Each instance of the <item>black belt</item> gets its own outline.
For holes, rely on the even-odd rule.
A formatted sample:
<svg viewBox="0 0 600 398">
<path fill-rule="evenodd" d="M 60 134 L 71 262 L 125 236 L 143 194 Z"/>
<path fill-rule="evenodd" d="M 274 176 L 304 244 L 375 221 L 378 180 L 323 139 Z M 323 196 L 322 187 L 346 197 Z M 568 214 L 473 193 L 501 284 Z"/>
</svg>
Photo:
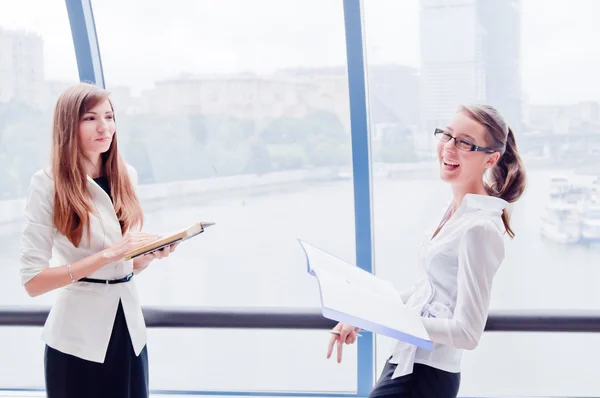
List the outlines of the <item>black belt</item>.
<svg viewBox="0 0 600 398">
<path fill-rule="evenodd" d="M 86 282 L 104 284 L 113 284 L 124 283 L 130 281 L 134 274 L 130 272 L 130 274 L 120 279 L 108 280 L 89 278 L 84 278 L 78 280 L 81 282 Z"/>
</svg>

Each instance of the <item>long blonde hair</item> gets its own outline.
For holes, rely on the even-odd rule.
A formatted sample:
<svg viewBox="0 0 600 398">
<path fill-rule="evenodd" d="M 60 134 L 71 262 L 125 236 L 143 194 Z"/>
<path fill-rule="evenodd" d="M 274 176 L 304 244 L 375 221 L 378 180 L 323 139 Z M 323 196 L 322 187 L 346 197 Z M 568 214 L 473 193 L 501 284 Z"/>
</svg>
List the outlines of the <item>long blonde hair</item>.
<svg viewBox="0 0 600 398">
<path fill-rule="evenodd" d="M 88 182 L 84 166 L 84 157 L 80 149 L 79 128 L 82 117 L 91 109 L 109 99 L 109 93 L 99 87 L 85 83 L 79 83 L 65 90 L 59 97 L 55 106 L 52 136 L 52 144 L 51 163 L 55 189 L 54 197 L 53 222 L 58 231 L 67 237 L 74 246 L 79 246 L 84 228 L 86 228 L 89 242 L 89 213 L 93 211 L 87 186 Z M 109 182 L 111 195 L 117 217 L 120 222 L 122 234 L 137 225 L 143 226 L 143 212 L 128 173 L 126 164 L 118 152 L 117 133 L 115 132 L 112 142 L 107 152 L 102 154 L 102 165 L 104 173 Z"/>
</svg>

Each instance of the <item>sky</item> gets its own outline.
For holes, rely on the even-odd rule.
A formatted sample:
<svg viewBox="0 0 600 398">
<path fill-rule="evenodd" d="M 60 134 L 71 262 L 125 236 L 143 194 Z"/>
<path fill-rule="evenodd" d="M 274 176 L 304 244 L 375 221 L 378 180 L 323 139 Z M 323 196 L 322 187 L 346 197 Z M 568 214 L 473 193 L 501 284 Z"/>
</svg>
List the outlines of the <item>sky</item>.
<svg viewBox="0 0 600 398">
<path fill-rule="evenodd" d="M 281 68 L 336 66 L 346 65 L 342 0 L 169 0 L 92 0 L 107 86 L 133 86 L 134 91 L 152 87 L 154 81 L 171 78 L 184 73 L 201 74 L 248 72 L 269 73 Z M 521 0 L 521 36 L 522 86 L 528 102 L 535 104 L 565 104 L 588 100 L 600 100 L 600 47 L 594 44 L 600 35 L 600 24 L 595 20 L 600 13 L 600 0 Z M 22 29 L 38 33 L 44 38 L 46 79 L 77 81 L 77 72 L 70 30 L 64 0 L 0 0 L 0 26 L 6 29 Z M 364 0 L 364 8 L 367 64 L 396 63 L 419 68 L 419 0 Z M 458 21 L 448 20 L 448 30 Z"/>
</svg>

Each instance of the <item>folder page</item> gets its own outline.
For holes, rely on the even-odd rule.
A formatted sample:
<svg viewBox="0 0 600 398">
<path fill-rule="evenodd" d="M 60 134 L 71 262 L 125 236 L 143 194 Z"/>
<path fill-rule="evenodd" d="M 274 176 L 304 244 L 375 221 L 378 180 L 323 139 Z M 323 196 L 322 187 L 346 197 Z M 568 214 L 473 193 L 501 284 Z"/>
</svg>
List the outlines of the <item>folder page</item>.
<svg viewBox="0 0 600 398">
<path fill-rule="evenodd" d="M 407 342 L 428 350 L 432 350 L 432 344 L 418 312 L 405 305 L 391 283 L 342 260 L 306 242 L 299 240 L 306 256 L 308 272 L 317 279 L 320 292 L 323 317 L 352 325 L 356 327 Z"/>
</svg>

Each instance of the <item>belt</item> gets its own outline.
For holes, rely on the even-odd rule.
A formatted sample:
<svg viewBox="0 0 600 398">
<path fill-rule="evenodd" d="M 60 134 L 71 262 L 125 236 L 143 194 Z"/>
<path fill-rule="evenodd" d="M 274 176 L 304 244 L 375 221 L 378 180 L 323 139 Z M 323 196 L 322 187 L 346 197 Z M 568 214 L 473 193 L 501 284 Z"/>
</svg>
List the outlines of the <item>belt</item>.
<svg viewBox="0 0 600 398">
<path fill-rule="evenodd" d="M 126 276 L 120 279 L 108 280 L 89 278 L 84 278 L 78 280 L 81 282 L 86 282 L 104 284 L 113 284 L 124 283 L 130 281 L 134 274 L 132 273 L 131 273 Z"/>
</svg>

